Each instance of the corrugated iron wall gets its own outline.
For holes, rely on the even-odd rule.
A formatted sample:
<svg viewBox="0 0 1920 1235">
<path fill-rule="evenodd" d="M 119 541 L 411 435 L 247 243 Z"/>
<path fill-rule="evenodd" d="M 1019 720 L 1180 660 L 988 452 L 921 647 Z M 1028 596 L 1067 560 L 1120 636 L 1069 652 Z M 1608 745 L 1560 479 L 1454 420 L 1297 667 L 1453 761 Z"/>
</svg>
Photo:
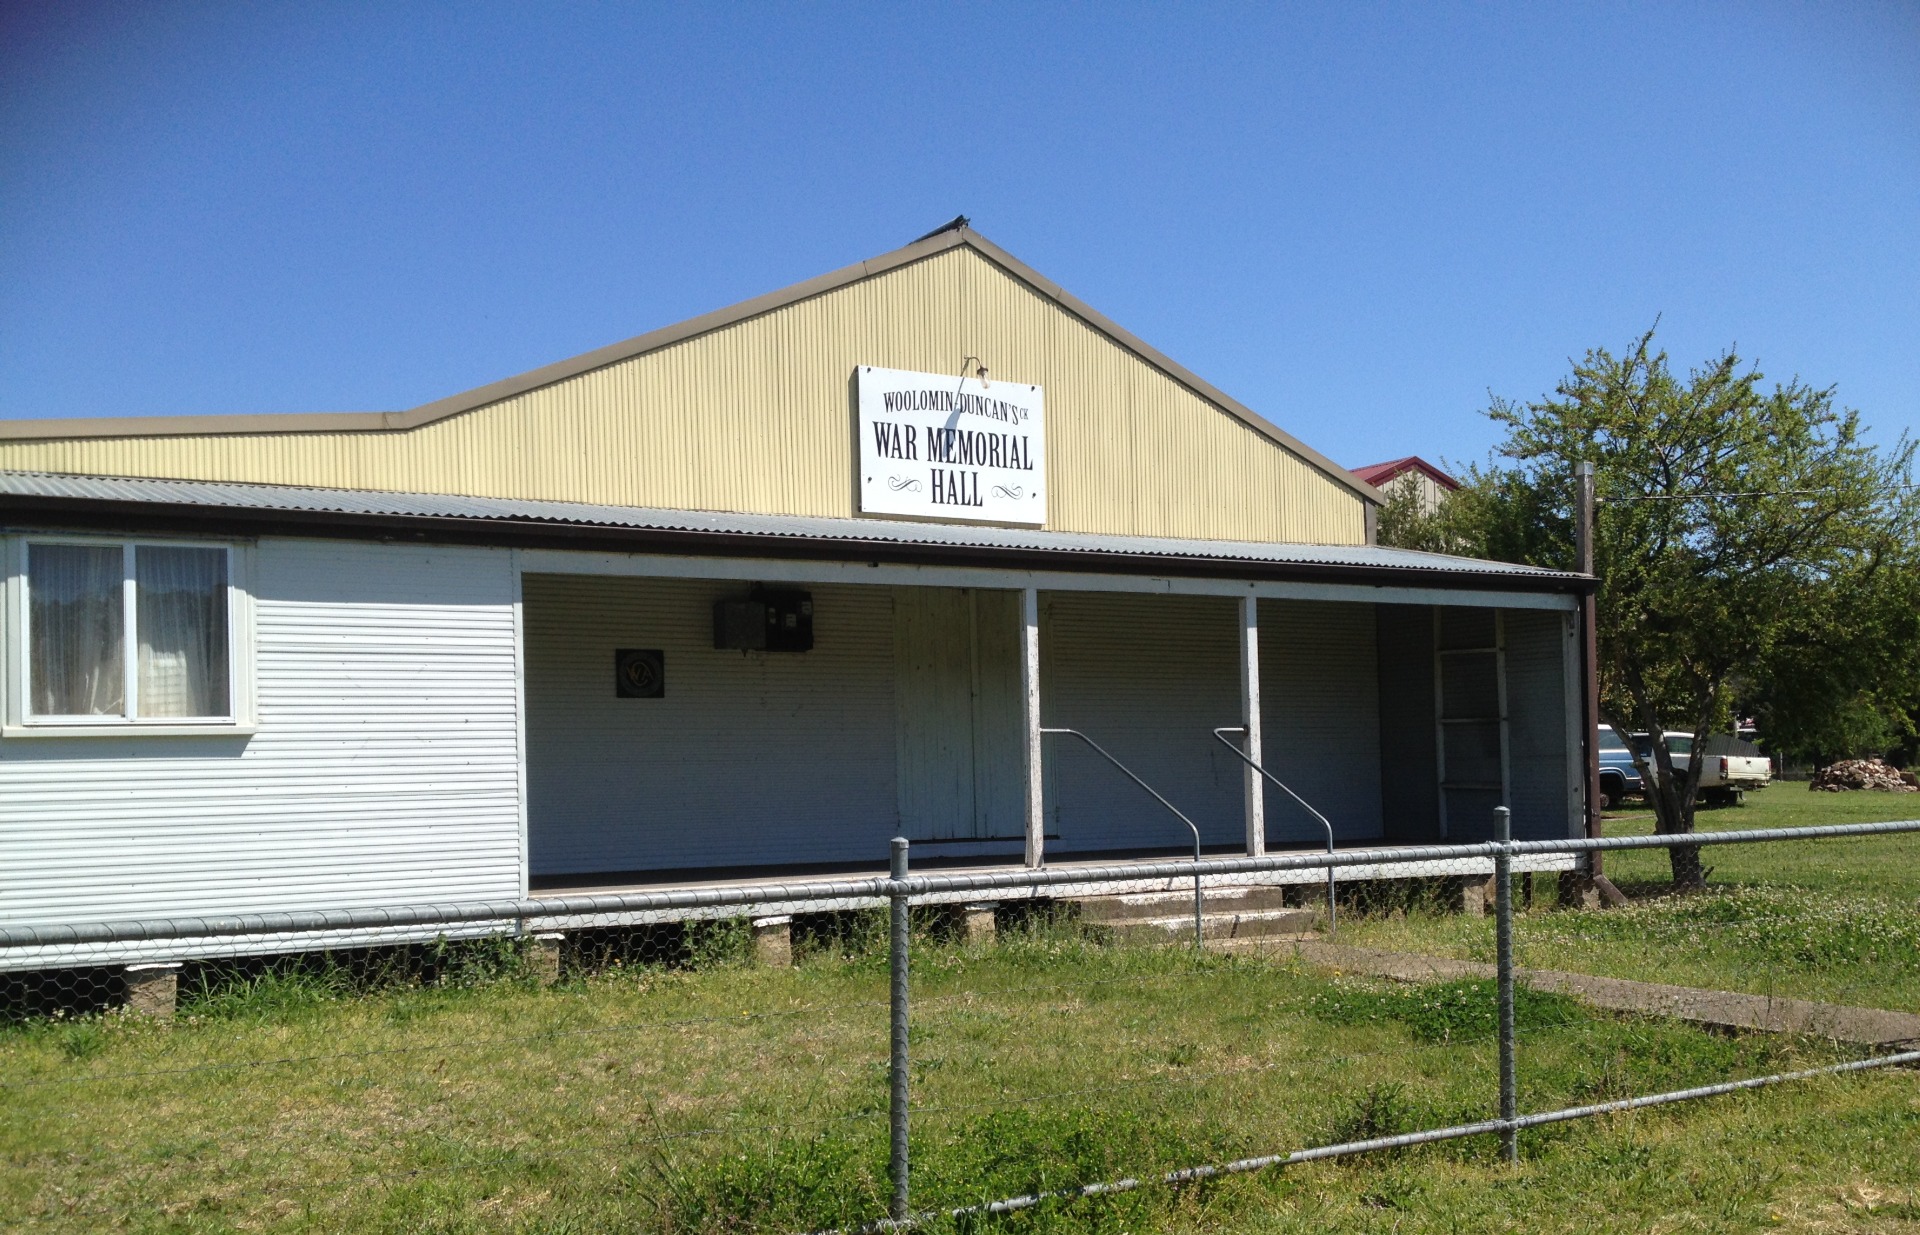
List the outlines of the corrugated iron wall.
<svg viewBox="0 0 1920 1235">
<path fill-rule="evenodd" d="M 520 893 L 520 831 L 512 568 L 507 551 L 266 539 L 255 548 L 258 732 L 250 737 L 14 738 L 1 745 L 0 920 L 33 923 L 248 912 L 513 897 Z"/>
<path fill-rule="evenodd" d="M 1423 605 L 1381 605 L 1376 607 L 1381 782 L 1384 837 L 1395 842 L 1418 843 L 1437 840 L 1439 813 L 1439 778 L 1435 734 L 1434 609 Z"/>
<path fill-rule="evenodd" d="M 1356 841 L 1382 838 L 1381 753 L 1375 605 L 1294 601 L 1262 601 L 1259 607 L 1263 746 L 1263 763 L 1279 778 L 1329 818 L 1340 841 Z M 1322 825 L 1270 785 L 1265 793 L 1266 836 L 1271 847 L 1324 841 Z"/>
<path fill-rule="evenodd" d="M 532 875 L 883 860 L 897 825 L 892 593 L 884 587 L 814 586 L 816 648 L 803 654 L 716 650 L 712 645 L 712 602 L 745 593 L 749 583 L 527 575 L 523 585 L 527 673 L 528 791 Z M 620 648 L 659 649 L 665 653 L 665 696 L 654 700 L 615 697 L 614 654 Z"/>
<path fill-rule="evenodd" d="M 1350 490 L 1109 341 L 973 251 L 960 248 L 735 325 L 462 415 L 404 432 L 273 434 L 0 442 L 0 468 L 463 494 L 654 507 L 833 516 L 854 514 L 852 372 L 861 364 L 957 374 L 963 356 L 979 356 L 996 380 L 1042 384 L 1047 395 L 1050 528 L 1096 533 L 1345 544 L 1364 542 L 1364 503 Z"/>
<path fill-rule="evenodd" d="M 1571 615 L 1547 611 L 1509 610 L 1504 613 L 1508 686 L 1513 833 L 1519 839 L 1550 839 L 1582 832 L 1578 800 L 1573 795 L 1580 783 L 1576 760 L 1571 759 L 1569 725 L 1580 723 L 1568 699 L 1565 657 L 1573 648 L 1568 633 Z"/>
<path fill-rule="evenodd" d="M 1212 727 L 1236 724 L 1239 716 L 1238 612 L 1235 600 L 1215 597 L 1054 593 L 1043 596 L 1041 698 L 1046 725 L 1077 728 L 1102 745 L 1199 824 L 1207 845 L 1239 844 L 1245 836 L 1241 763 L 1210 736 Z M 1176 818 L 1073 738 L 1056 735 L 1045 739 L 1045 803 L 1049 853 L 1138 848 L 1191 850 L 1191 832 Z"/>
<path fill-rule="evenodd" d="M 1502 675 L 1503 641 L 1501 618 L 1494 609 L 1450 606 L 1438 608 L 1435 634 L 1440 700 L 1438 733 L 1446 839 L 1461 842 L 1487 841 L 1493 837 L 1493 809 L 1507 801 L 1509 754 L 1505 748 L 1507 727 L 1502 722 L 1508 703 Z"/>
<path fill-rule="evenodd" d="M 1504 639 L 1508 749 L 1506 774 L 1516 838 L 1541 839 L 1570 835 L 1579 828 L 1579 770 L 1571 746 L 1580 722 L 1568 696 L 1568 614 L 1539 610 L 1505 610 L 1500 613 Z M 1439 801 L 1434 688 L 1435 609 L 1427 606 L 1377 605 L 1381 784 L 1386 838 L 1413 843 L 1436 839 Z M 1491 780 L 1499 778 L 1498 725 L 1451 727 L 1450 776 Z M 1499 702 L 1491 655 L 1484 664 L 1455 664 L 1450 671 L 1451 706 L 1479 715 L 1498 714 Z M 1449 840 L 1484 840 L 1492 834 L 1492 808 L 1502 800 L 1499 791 L 1449 791 Z M 1439 643 L 1454 647 L 1492 646 L 1494 610 L 1439 609 Z"/>
</svg>

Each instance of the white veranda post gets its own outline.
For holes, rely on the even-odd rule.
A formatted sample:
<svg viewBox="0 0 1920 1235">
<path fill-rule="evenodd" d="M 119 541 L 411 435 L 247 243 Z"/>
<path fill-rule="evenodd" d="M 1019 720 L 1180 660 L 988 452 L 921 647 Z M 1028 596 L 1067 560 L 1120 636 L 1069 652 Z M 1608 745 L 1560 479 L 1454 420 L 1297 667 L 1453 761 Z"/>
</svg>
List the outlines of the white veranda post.
<svg viewBox="0 0 1920 1235">
<path fill-rule="evenodd" d="M 1020 662 L 1024 733 L 1025 861 L 1030 868 L 1044 865 L 1044 830 L 1040 696 L 1039 691 L 1039 618 L 1037 589 L 1030 587 L 1022 590 L 1021 608 Z"/>
<path fill-rule="evenodd" d="M 1242 597 L 1240 604 L 1241 720 L 1244 731 L 1244 749 L 1247 757 L 1257 764 L 1263 761 L 1262 746 L 1259 652 L 1258 600 L 1255 596 Z M 1262 856 L 1265 850 L 1264 821 L 1264 782 L 1259 772 L 1251 764 L 1242 767 L 1245 799 L 1246 852 L 1251 856 Z"/>
</svg>

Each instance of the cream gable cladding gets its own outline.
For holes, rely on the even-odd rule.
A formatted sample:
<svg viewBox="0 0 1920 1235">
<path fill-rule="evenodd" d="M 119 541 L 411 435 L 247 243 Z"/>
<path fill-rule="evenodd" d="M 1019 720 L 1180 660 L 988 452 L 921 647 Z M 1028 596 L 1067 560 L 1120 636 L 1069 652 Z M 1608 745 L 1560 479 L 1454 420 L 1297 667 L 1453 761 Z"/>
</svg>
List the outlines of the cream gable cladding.
<svg viewBox="0 0 1920 1235">
<path fill-rule="evenodd" d="M 301 432 L 260 431 L 261 417 L 246 417 L 248 432 L 212 433 L 205 418 L 179 436 L 50 438 L 0 441 L 0 468 L 538 499 L 630 506 L 839 517 L 855 516 L 853 378 L 859 365 L 957 374 L 963 357 L 977 356 L 995 379 L 1044 386 L 1048 405 L 1049 529 L 1104 534 L 1339 544 L 1364 544 L 1366 501 L 1352 486 L 1238 418 L 965 243 L 930 255 L 656 348 L 414 428 Z"/>
</svg>

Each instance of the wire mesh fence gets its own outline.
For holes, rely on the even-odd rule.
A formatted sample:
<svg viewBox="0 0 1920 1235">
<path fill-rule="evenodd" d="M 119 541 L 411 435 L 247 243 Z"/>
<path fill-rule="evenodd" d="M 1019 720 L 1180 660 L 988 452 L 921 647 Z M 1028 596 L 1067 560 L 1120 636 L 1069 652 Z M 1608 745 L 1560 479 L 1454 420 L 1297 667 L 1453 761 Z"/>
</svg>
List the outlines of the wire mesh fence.
<svg viewBox="0 0 1920 1235">
<path fill-rule="evenodd" d="M 1879 896 L 1849 872 L 1914 850 L 1911 823 L 1747 838 L 1749 854 L 1819 837 L 1794 851 L 1859 894 L 1762 882 L 1601 912 L 1559 912 L 1549 876 L 1523 875 L 1505 914 L 1514 964 L 1499 966 L 1499 917 L 1464 916 L 1444 888 L 1431 912 L 1346 887 L 1341 938 L 1215 939 L 1213 948 L 1138 946 L 1070 911 L 1069 898 L 1099 874 L 1039 872 L 1054 898 L 989 900 L 996 889 L 1026 888 L 1014 871 L 972 890 L 941 874 L 832 883 L 812 902 L 791 885 L 729 902 L 727 916 L 635 923 L 632 903 L 566 917 L 457 918 L 445 934 L 388 945 L 272 951 L 262 922 L 230 919 L 196 935 L 171 925 L 0 935 L 0 955 L 57 947 L 70 964 L 7 974 L 0 1129 L 9 1157 L 0 1210 L 12 1225 L 39 1228 L 489 1229 L 820 1230 L 909 1221 L 931 1229 L 1003 1221 L 1108 1229 L 1230 1218 L 1247 1206 L 1321 1217 L 1271 1167 L 1347 1172 L 1323 1203 L 1393 1208 L 1401 1192 L 1496 1176 L 1504 1137 L 1528 1165 L 1583 1136 L 1581 1158 L 1649 1163 L 1673 1141 L 1640 1110 L 1678 1094 L 1740 1102 L 1740 1136 L 1809 1120 L 1862 1127 L 1911 1100 L 1871 1088 L 1885 1069 L 1919 1059 L 1895 1034 L 1920 1011 L 1920 941 L 1911 894 Z M 1760 997 L 1761 1013 L 1802 1002 L 1877 1011 L 1895 1019 L 1737 1034 L 1723 1032 L 1753 1007 L 1729 1000 L 1638 1009 L 1551 980 L 1564 974 Z M 1914 1186 L 1911 1128 L 1867 1154 L 1878 1196 Z M 127 956 L 129 943 L 198 952 L 178 962 Z M 1800 1085 L 1802 1097 L 1738 1095 L 1761 1081 Z M 928 892 L 958 890 L 983 899 L 927 904 Z M 1630 885 L 1636 850 L 1609 868 Z M 1262 870 L 1238 858 L 1201 866 Z"/>
</svg>

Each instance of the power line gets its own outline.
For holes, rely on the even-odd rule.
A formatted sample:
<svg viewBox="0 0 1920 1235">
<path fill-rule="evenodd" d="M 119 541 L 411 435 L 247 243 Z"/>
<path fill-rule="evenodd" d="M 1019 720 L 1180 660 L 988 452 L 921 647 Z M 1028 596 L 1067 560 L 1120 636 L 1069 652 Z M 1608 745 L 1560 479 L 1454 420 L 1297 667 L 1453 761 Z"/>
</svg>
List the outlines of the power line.
<svg viewBox="0 0 1920 1235">
<path fill-rule="evenodd" d="M 1729 491 L 1676 494 L 1649 494 L 1618 497 L 1599 496 L 1595 500 L 1600 504 L 1618 504 L 1657 501 L 1691 501 L 1765 497 L 1812 497 L 1834 493 L 1834 488 L 1818 489 Z M 1886 486 L 1891 491 L 1913 491 L 1920 486 L 1911 483 Z"/>
</svg>

